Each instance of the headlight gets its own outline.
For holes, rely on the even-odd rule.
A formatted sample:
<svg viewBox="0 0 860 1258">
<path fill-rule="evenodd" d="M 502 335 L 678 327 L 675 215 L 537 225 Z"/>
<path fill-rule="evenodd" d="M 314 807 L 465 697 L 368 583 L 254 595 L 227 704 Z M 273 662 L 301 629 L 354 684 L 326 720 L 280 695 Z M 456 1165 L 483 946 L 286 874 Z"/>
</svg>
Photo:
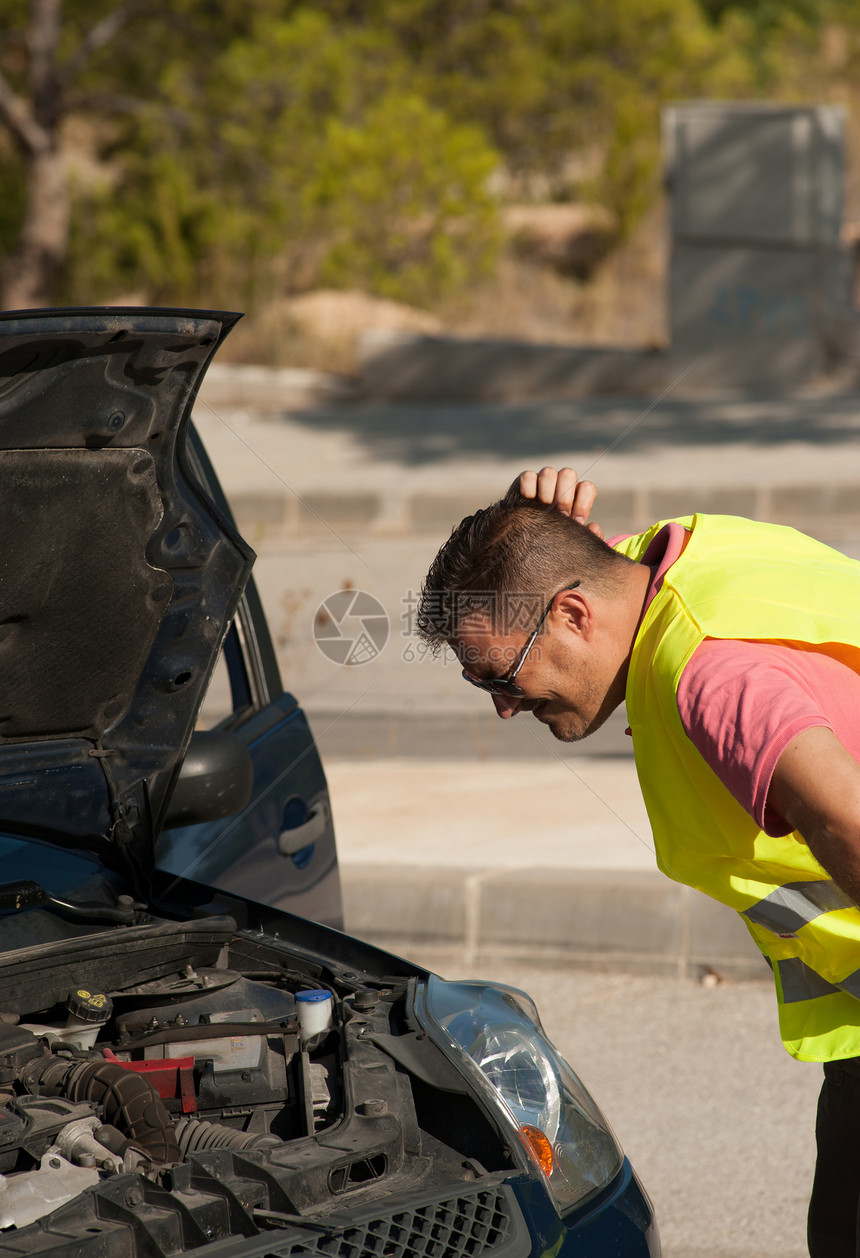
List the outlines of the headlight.
<svg viewBox="0 0 860 1258">
<path fill-rule="evenodd" d="M 544 1178 L 561 1212 L 579 1204 L 610 1181 L 621 1167 L 623 1156 L 606 1122 L 584 1087 L 544 1034 L 534 1003 L 523 993 L 506 987 L 468 982 L 447 982 L 433 976 L 418 991 L 415 1011 L 423 1027 L 489 1099 Z"/>
</svg>

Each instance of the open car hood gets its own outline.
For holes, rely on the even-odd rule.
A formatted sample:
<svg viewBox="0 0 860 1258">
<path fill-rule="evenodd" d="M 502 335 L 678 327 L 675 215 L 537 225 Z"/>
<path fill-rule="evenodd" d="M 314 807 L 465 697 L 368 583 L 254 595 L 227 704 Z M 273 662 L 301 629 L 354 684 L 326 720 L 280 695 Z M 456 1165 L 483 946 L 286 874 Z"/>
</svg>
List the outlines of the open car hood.
<svg viewBox="0 0 860 1258">
<path fill-rule="evenodd" d="M 0 314 L 0 527 L 4 539 L 0 564 L 0 826 L 90 848 L 115 863 L 120 849 L 145 868 L 219 650 L 253 561 L 253 553 L 198 488 L 186 459 L 186 437 L 193 401 L 213 353 L 239 316 L 217 312 L 110 308 Z"/>
</svg>

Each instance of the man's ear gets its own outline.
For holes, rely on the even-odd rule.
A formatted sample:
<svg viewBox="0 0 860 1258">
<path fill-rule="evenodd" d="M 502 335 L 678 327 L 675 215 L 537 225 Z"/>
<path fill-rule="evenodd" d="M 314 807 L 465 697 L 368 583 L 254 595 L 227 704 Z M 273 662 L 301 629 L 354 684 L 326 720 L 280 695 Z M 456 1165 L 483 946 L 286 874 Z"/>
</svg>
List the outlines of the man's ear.
<svg viewBox="0 0 860 1258">
<path fill-rule="evenodd" d="M 556 598 L 551 615 L 558 624 L 584 641 L 591 641 L 595 630 L 595 610 L 592 599 L 579 588 L 564 591 Z"/>
</svg>

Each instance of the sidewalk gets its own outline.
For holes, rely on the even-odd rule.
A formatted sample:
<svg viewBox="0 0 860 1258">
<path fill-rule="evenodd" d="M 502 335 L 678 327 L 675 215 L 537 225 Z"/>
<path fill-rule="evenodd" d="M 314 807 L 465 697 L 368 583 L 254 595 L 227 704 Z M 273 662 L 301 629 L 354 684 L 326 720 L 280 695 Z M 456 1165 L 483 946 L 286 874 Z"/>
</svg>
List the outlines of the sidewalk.
<svg viewBox="0 0 860 1258">
<path fill-rule="evenodd" d="M 373 764 L 335 759 L 327 764 L 342 871 L 347 929 L 395 952 L 417 958 L 435 969 L 528 961 L 685 976 L 711 972 L 733 978 L 763 978 L 763 961 L 737 915 L 657 872 L 650 830 L 631 761 L 581 756 L 574 761 L 542 763 L 391 760 Z"/>
<path fill-rule="evenodd" d="M 596 482 L 601 492 L 595 517 L 608 532 L 641 528 L 657 518 L 699 510 L 735 513 L 794 525 L 860 558 L 860 399 L 851 396 L 738 399 L 601 400 L 510 405 L 362 407 L 330 404 L 279 410 L 288 377 L 226 368 L 207 385 L 194 414 L 244 534 L 259 553 L 256 574 L 286 681 L 308 709 L 330 782 L 349 931 L 429 963 L 454 956 L 466 963 L 522 959 L 667 973 L 761 976 L 763 962 L 736 915 L 657 873 L 622 714 L 579 748 L 556 743 L 526 718 L 503 723 L 490 716 L 486 697 L 462 683 L 457 669 L 418 653 L 408 623 L 417 587 L 438 546 L 461 516 L 499 496 L 522 467 L 569 464 Z M 314 618 L 327 595 L 348 588 L 365 590 L 383 603 L 391 626 L 390 638 L 378 657 L 361 667 L 335 666 L 321 654 L 313 639 Z"/>
</svg>

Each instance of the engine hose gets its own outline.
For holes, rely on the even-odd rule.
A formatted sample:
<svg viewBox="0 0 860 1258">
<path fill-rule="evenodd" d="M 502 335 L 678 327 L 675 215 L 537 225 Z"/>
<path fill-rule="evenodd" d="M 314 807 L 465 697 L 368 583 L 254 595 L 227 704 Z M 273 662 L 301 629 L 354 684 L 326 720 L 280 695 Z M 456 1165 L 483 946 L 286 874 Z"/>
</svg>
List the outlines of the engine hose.
<svg viewBox="0 0 860 1258">
<path fill-rule="evenodd" d="M 176 1123 L 175 1134 L 182 1157 L 190 1153 L 214 1148 L 253 1149 L 276 1147 L 283 1143 L 279 1137 L 268 1134 L 254 1134 L 238 1130 L 222 1124 L 213 1123 L 205 1120 L 181 1119 Z"/>
<path fill-rule="evenodd" d="M 27 1064 L 19 1075 L 21 1083 L 33 1095 L 61 1096 L 75 1102 L 86 1101 L 102 1107 L 105 1124 L 111 1125 L 126 1133 L 138 1148 L 155 1163 L 177 1162 L 181 1157 L 170 1116 L 154 1087 L 139 1074 L 112 1063 L 45 1058 Z"/>
</svg>

